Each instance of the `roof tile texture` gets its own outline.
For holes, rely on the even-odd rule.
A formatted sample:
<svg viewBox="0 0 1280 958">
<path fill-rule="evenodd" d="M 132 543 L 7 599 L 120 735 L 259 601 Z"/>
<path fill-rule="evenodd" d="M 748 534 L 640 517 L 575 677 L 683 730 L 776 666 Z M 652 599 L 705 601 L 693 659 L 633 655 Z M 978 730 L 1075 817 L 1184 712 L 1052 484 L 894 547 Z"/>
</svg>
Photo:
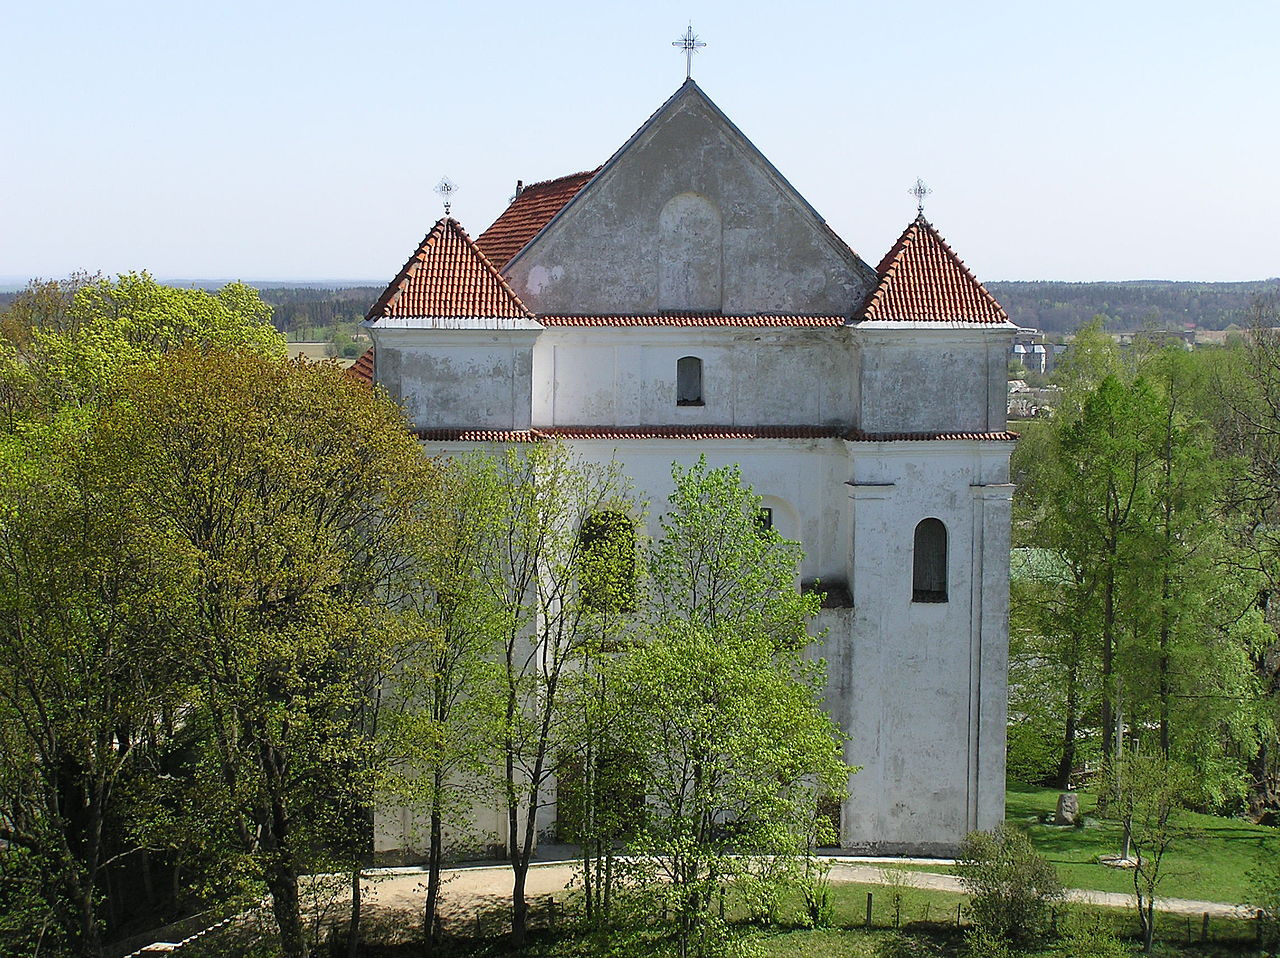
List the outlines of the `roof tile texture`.
<svg viewBox="0 0 1280 958">
<path fill-rule="evenodd" d="M 564 176 L 524 187 L 502 214 L 476 240 L 477 245 L 499 269 L 503 268 L 600 170 L 598 169 Z"/>
<path fill-rule="evenodd" d="M 736 316 L 706 313 L 664 313 L 639 315 L 539 315 L 538 320 L 545 326 L 599 327 L 639 327 L 662 326 L 691 327 L 837 327 L 847 324 L 843 316 L 797 315 L 740 315 Z"/>
<path fill-rule="evenodd" d="M 628 427 L 600 426 L 555 426 L 518 430 L 464 429 L 430 428 L 418 430 L 414 435 L 425 441 L 494 442 L 535 442 L 553 438 L 619 440 L 683 439 L 691 440 L 794 439 L 841 439 L 853 442 L 922 441 L 968 440 L 973 441 L 1015 441 L 1019 435 L 1011 432 L 969 433 L 871 433 L 831 426 L 788 425 L 747 427 L 706 425 L 667 425 Z"/>
<path fill-rule="evenodd" d="M 374 320 L 385 317 L 480 317 L 504 319 L 528 319 L 532 315 L 506 281 L 456 221 L 447 217 L 437 222 L 367 314 L 367 319 Z"/>
<path fill-rule="evenodd" d="M 375 359 L 375 347 L 370 347 L 345 371 L 348 376 L 371 385 L 374 381 L 375 369 L 374 365 Z"/>
<path fill-rule="evenodd" d="M 1005 311 L 969 270 L 921 213 L 906 229 L 877 267 L 881 279 L 865 304 L 863 315 L 866 320 L 897 321 L 957 321 L 969 323 L 998 324 L 1009 322 Z"/>
</svg>

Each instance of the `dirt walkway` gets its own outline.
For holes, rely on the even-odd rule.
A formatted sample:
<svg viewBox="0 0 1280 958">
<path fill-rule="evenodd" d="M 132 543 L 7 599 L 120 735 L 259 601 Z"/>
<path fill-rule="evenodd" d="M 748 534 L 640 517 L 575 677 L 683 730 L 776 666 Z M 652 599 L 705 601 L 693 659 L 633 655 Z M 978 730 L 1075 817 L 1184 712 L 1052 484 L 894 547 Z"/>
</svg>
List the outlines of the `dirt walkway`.
<svg viewBox="0 0 1280 958">
<path fill-rule="evenodd" d="M 483 900 L 497 900 L 509 897 L 513 888 L 510 867 L 499 865 L 447 870 L 441 905 L 443 914 L 456 914 Z M 366 890 L 372 902 L 381 907 L 417 911 L 423 906 L 425 871 L 413 868 L 374 869 L 366 873 Z M 527 880 L 527 891 L 531 898 L 559 893 L 565 889 L 573 876 L 574 864 L 565 862 L 532 863 Z M 884 884 L 881 868 L 896 859 L 832 859 L 831 879 L 838 883 Z M 1192 916 L 1208 914 L 1212 917 L 1252 917 L 1253 911 L 1240 905 L 1172 898 L 1159 898 L 1156 909 L 1168 913 Z M 1133 908 L 1133 897 L 1126 894 L 1077 889 L 1067 890 L 1067 900 L 1104 907 Z M 964 893 L 959 880 L 952 875 L 924 872 L 908 872 L 915 887 L 958 893 Z M 926 864 L 925 860 L 901 860 L 908 864 Z M 929 859 L 928 864 L 950 864 Z"/>
</svg>

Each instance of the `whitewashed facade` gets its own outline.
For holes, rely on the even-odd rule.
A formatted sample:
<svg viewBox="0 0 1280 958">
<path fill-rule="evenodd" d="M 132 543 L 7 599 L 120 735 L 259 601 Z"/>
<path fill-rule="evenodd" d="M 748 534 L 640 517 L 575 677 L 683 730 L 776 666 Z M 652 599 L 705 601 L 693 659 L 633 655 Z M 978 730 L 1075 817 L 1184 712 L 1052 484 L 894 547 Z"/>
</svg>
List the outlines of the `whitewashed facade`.
<svg viewBox="0 0 1280 958">
<path fill-rule="evenodd" d="M 859 767 L 841 815 L 841 843 L 849 848 L 938 853 L 952 851 L 969 829 L 993 827 L 1003 819 L 1010 497 L 1005 368 L 1013 325 L 922 216 L 912 223 L 876 270 L 855 255 L 692 81 L 688 81 L 600 170 L 529 187 L 477 242 L 481 257 L 454 222 L 440 221 L 371 312 L 368 327 L 376 347 L 361 367 L 404 404 L 431 453 L 453 453 L 481 444 L 562 436 L 584 460 L 618 460 L 657 513 L 670 491 L 670 463 L 737 464 L 772 511 L 775 529 L 805 547 L 801 580 L 820 580 L 831 598 L 815 626 L 826 629 L 827 709 L 850 736 L 846 760 Z M 927 519 L 945 526 L 945 582 L 926 596 L 915 571 L 917 528 Z"/>
</svg>

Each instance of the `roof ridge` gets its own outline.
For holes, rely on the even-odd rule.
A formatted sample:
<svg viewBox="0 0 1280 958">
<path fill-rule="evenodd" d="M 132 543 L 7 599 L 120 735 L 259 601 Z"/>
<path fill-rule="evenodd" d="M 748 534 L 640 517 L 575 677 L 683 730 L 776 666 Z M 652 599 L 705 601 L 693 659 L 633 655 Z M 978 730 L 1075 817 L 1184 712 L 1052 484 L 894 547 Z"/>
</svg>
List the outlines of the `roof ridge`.
<svg viewBox="0 0 1280 958">
<path fill-rule="evenodd" d="M 560 183 L 563 181 L 585 176 L 593 176 L 601 170 L 602 166 L 597 166 L 595 169 L 576 172 L 532 183 L 526 184 L 522 186 L 520 196 L 531 190 L 542 188 Z"/>
</svg>

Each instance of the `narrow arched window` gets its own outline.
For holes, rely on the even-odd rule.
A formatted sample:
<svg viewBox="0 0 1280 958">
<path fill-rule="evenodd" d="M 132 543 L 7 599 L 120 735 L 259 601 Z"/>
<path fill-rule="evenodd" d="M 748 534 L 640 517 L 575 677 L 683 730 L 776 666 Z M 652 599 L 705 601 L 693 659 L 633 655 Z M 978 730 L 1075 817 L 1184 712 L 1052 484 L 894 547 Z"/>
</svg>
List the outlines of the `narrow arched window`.
<svg viewBox="0 0 1280 958">
<path fill-rule="evenodd" d="M 677 363 L 677 405 L 703 406 L 702 367 L 702 360 L 692 356 L 687 356 L 679 359 Z"/>
<path fill-rule="evenodd" d="M 583 600 L 588 607 L 601 611 L 633 611 L 635 606 L 636 548 L 636 534 L 633 522 L 624 512 L 604 511 L 591 515 L 583 522 L 580 532 L 581 554 L 579 579 Z"/>
<path fill-rule="evenodd" d="M 944 602 L 948 601 L 947 588 L 947 531 L 945 525 L 937 518 L 925 518 L 916 527 L 914 537 L 913 562 L 913 602 Z"/>
</svg>

